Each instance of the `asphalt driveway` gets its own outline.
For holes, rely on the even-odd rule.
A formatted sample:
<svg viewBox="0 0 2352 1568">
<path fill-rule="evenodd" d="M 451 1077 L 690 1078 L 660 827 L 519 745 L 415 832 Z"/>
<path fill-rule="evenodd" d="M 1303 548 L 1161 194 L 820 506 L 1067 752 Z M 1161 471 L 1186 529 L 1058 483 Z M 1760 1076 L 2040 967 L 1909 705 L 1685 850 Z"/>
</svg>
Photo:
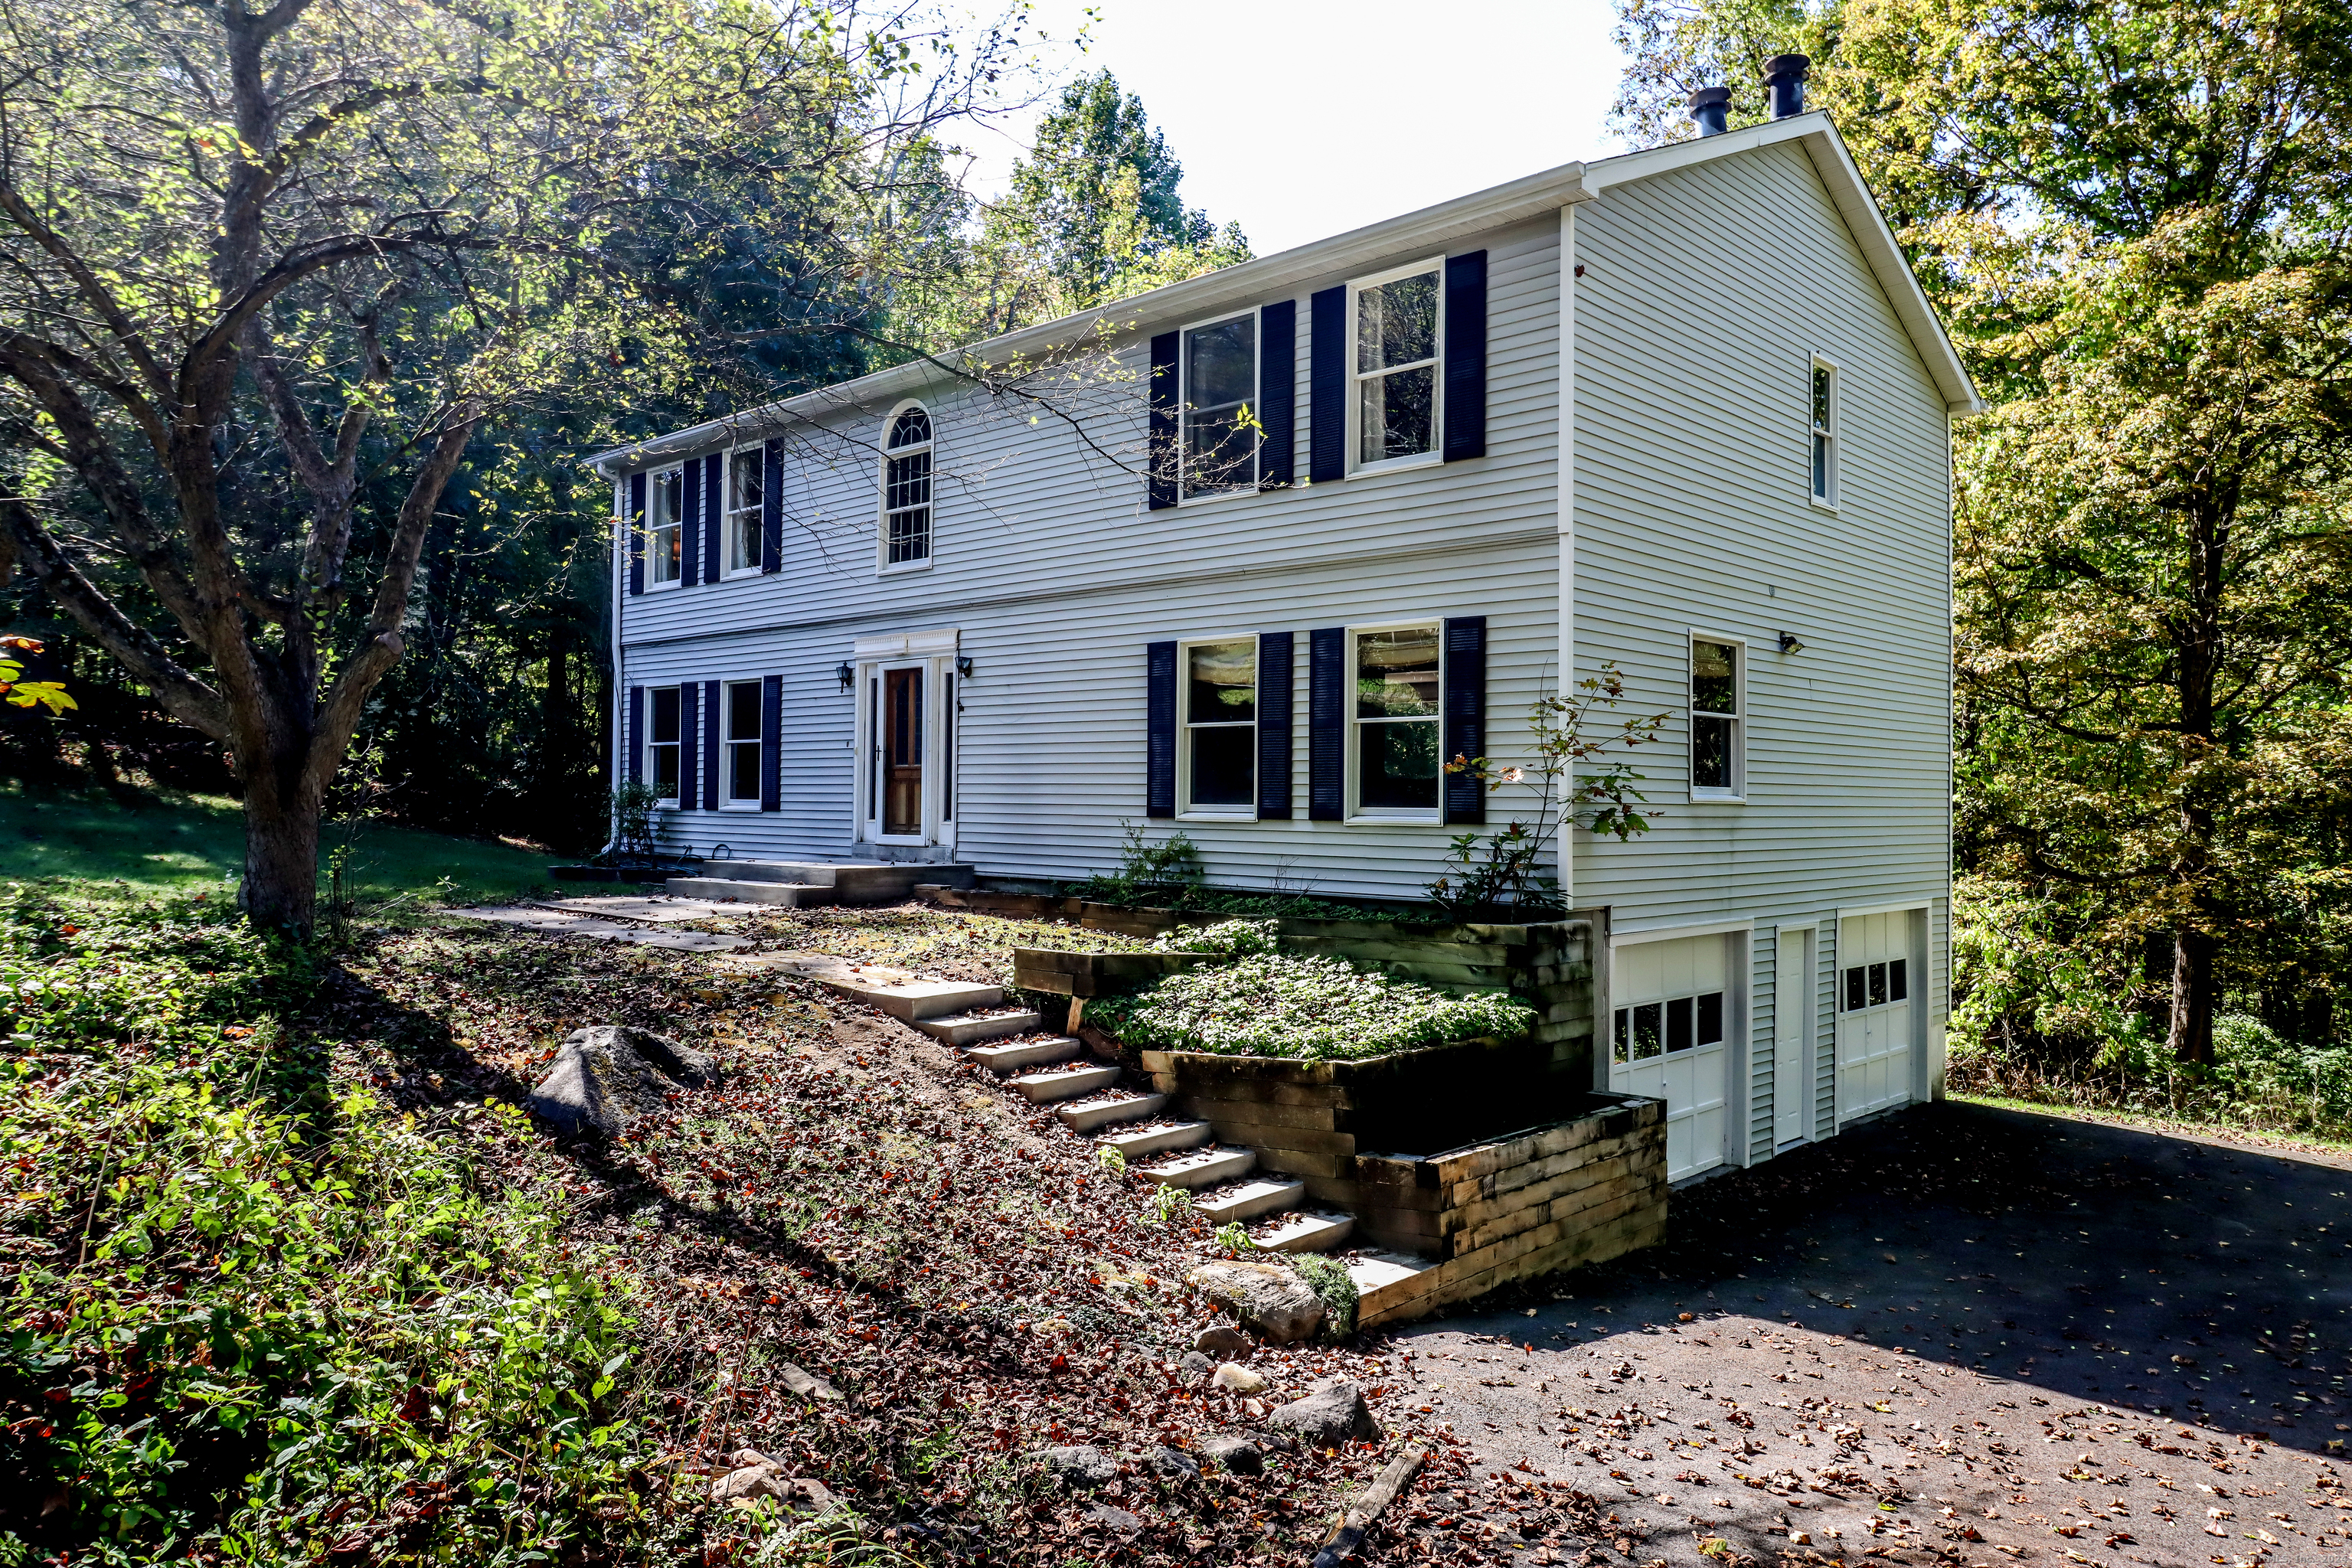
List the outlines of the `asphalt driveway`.
<svg viewBox="0 0 2352 1568">
<path fill-rule="evenodd" d="M 1945 1103 L 1676 1193 L 1665 1247 L 1479 1303 L 1475 1312 L 1402 1329 L 1384 1345 L 1398 1390 L 1475 1455 L 1474 1484 L 1419 1490 L 1370 1546 L 1371 1561 L 1795 1563 L 2352 1563 L 2352 1468 L 2342 1461 L 2352 1426 L 2352 1162 L 2205 1142 L 2044 1116 Z M 1614 1521 L 1603 1534 L 1559 1529 L 1528 1484 L 1542 1478 L 1592 1495 Z"/>
</svg>

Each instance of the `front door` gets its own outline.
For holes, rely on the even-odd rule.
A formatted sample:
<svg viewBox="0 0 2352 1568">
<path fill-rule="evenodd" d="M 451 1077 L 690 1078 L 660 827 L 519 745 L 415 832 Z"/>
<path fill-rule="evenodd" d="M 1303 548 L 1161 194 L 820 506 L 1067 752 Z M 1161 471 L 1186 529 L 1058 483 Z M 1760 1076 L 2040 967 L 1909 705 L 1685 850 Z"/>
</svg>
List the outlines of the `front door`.
<svg viewBox="0 0 2352 1568">
<path fill-rule="evenodd" d="M 916 667 L 885 669 L 882 677 L 879 772 L 882 787 L 881 833 L 887 837 L 920 837 L 924 831 L 923 750 L 923 689 L 926 669 Z"/>
<path fill-rule="evenodd" d="M 1840 923 L 1838 937 L 1838 1013 L 1836 1024 L 1839 1117 L 1842 1122 L 1910 1100 L 1912 1034 L 1911 912 L 1894 911 L 1846 919 Z"/>
<path fill-rule="evenodd" d="M 1613 1090 L 1664 1099 L 1666 1103 L 1666 1155 L 1669 1181 L 1677 1181 L 1719 1164 L 1724 1160 L 1728 1030 L 1733 1019 L 1728 938 L 1718 935 L 1618 945 L 1614 952 L 1612 988 L 1613 1045 L 1610 1085 Z"/>
</svg>

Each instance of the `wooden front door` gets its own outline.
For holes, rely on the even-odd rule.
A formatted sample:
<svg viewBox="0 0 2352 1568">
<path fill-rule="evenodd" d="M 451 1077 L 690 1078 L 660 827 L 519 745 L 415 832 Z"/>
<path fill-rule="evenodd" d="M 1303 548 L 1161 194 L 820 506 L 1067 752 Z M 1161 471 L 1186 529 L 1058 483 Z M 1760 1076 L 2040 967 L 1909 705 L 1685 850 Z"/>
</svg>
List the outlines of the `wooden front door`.
<svg viewBox="0 0 2352 1568">
<path fill-rule="evenodd" d="M 924 670 L 918 668 L 891 668 L 883 672 L 881 763 L 883 785 L 882 833 L 887 837 L 920 837 L 924 832 L 922 763 Z"/>
</svg>

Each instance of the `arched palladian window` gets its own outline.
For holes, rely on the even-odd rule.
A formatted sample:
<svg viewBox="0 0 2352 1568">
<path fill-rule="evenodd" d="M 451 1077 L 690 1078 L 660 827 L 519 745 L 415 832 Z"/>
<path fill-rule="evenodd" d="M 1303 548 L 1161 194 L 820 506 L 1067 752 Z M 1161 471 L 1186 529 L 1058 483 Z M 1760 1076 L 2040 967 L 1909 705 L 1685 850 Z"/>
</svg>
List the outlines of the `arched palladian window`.
<svg viewBox="0 0 2352 1568">
<path fill-rule="evenodd" d="M 927 564 L 930 558 L 932 529 L 933 431 L 929 416 L 920 405 L 908 405 L 893 414 L 885 440 L 880 563 L 883 569 Z"/>
</svg>

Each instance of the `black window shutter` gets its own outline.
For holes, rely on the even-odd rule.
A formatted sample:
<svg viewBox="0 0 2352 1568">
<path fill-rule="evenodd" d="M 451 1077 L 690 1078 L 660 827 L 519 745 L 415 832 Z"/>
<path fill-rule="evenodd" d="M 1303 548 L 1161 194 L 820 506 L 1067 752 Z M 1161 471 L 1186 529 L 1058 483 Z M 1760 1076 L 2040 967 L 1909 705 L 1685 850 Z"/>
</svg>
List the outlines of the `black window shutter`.
<svg viewBox="0 0 2352 1568">
<path fill-rule="evenodd" d="M 1309 437 L 1309 482 L 1325 483 L 1341 479 L 1346 474 L 1348 353 L 1346 339 L 1347 291 L 1343 285 L 1318 292 L 1310 297 Z"/>
<path fill-rule="evenodd" d="M 722 535 L 725 510 L 723 491 L 724 471 L 727 455 L 721 452 L 707 458 L 704 462 L 704 581 L 710 584 L 719 581 L 725 571 Z"/>
<path fill-rule="evenodd" d="M 1177 735 L 1177 644 L 1170 640 L 1147 645 L 1147 818 L 1172 818 L 1176 816 Z"/>
<path fill-rule="evenodd" d="M 722 683 L 714 680 L 704 684 L 703 732 L 703 805 L 705 809 L 717 810 L 720 805 L 721 711 Z"/>
<path fill-rule="evenodd" d="M 1486 455 L 1487 300 L 1487 253 L 1483 250 L 1448 258 L 1444 268 L 1445 311 L 1442 458 L 1448 462 Z"/>
<path fill-rule="evenodd" d="M 629 483 L 630 500 L 626 531 L 628 593 L 638 595 L 644 592 L 644 557 L 643 534 L 647 498 L 647 477 L 640 473 L 631 477 Z"/>
<path fill-rule="evenodd" d="M 763 464 L 761 549 L 761 568 L 763 573 L 775 573 L 781 571 L 782 514 L 781 505 L 782 440 L 776 437 L 766 442 Z"/>
<path fill-rule="evenodd" d="M 1258 638 L 1257 701 L 1257 817 L 1262 820 L 1286 820 L 1292 817 L 1294 635 L 1288 631 L 1264 633 Z"/>
<path fill-rule="evenodd" d="M 1484 721 L 1486 689 L 1486 618 L 1483 616 L 1448 617 L 1444 623 L 1444 663 L 1441 725 L 1443 759 L 1449 763 L 1457 757 L 1476 758 L 1485 753 Z M 1485 822 L 1485 786 L 1475 775 L 1465 772 L 1444 774 L 1444 820 L 1450 824 L 1477 824 Z"/>
<path fill-rule="evenodd" d="M 680 569 L 677 581 L 681 586 L 694 586 L 701 582 L 701 464 L 698 458 L 685 463 L 680 473 Z"/>
<path fill-rule="evenodd" d="M 629 783 L 640 783 L 642 748 L 641 742 L 644 705 L 644 689 L 638 686 L 628 687 L 625 737 L 624 780 Z"/>
<path fill-rule="evenodd" d="M 1293 483 L 1295 461 L 1296 370 L 1296 301 L 1285 300 L 1264 306 L 1260 314 L 1259 404 L 1263 436 L 1259 457 L 1259 489 L 1281 489 Z"/>
<path fill-rule="evenodd" d="M 683 810 L 697 807 L 700 792 L 698 770 L 699 753 L 698 682 L 681 682 L 678 690 L 679 706 L 678 804 Z"/>
<path fill-rule="evenodd" d="M 761 732 L 761 810 L 767 813 L 781 811 L 782 676 L 771 675 L 762 679 Z"/>
<path fill-rule="evenodd" d="M 1309 754 L 1308 816 L 1310 820 L 1338 821 L 1345 818 L 1345 756 L 1348 689 L 1345 628 L 1318 628 L 1309 632 Z"/>
<path fill-rule="evenodd" d="M 1154 510 L 1178 504 L 1178 439 L 1180 382 L 1178 362 L 1181 340 L 1179 331 L 1156 335 L 1150 342 L 1150 375 L 1148 431 L 1148 506 Z"/>
</svg>

